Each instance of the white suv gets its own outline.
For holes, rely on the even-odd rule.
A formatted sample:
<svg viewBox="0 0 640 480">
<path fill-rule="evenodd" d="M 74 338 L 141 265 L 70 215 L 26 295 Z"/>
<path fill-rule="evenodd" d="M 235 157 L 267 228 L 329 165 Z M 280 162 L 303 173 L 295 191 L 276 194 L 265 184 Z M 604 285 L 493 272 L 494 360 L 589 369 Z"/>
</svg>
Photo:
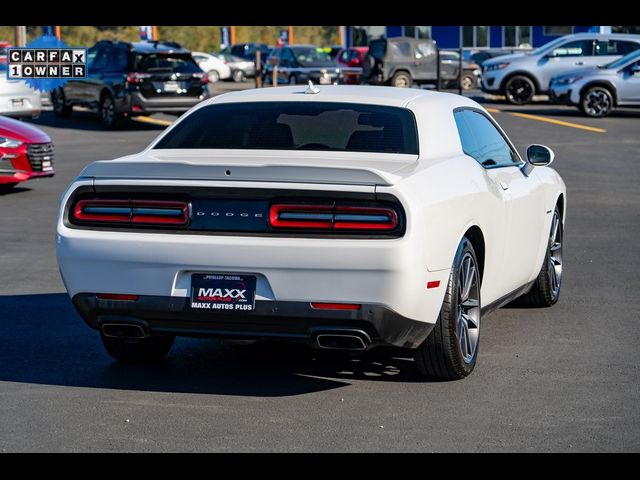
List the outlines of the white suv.
<svg viewBox="0 0 640 480">
<path fill-rule="evenodd" d="M 515 104 L 529 103 L 535 94 L 547 94 L 551 78 L 581 67 L 595 66 L 609 63 L 640 48 L 640 35 L 617 34 L 581 33 L 561 37 L 529 53 L 506 55 L 493 58 L 483 63 L 482 83 L 481 87 L 484 92 L 505 96 L 508 102 Z"/>
</svg>

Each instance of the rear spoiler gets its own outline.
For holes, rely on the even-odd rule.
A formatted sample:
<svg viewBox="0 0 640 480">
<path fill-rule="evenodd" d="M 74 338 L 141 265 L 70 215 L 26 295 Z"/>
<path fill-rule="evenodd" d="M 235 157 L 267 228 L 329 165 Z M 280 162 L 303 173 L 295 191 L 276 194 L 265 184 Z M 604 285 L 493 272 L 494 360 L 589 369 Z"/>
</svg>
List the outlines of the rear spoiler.
<svg viewBox="0 0 640 480">
<path fill-rule="evenodd" d="M 208 180 L 272 182 L 328 184 L 360 185 L 371 186 L 389 186 L 393 184 L 394 175 L 373 169 L 363 168 L 350 168 L 303 166 L 274 165 L 258 166 L 218 165 L 201 165 L 188 163 L 168 162 L 128 162 L 98 161 L 89 165 L 81 172 L 80 176 L 101 179 L 139 179 Z"/>
</svg>

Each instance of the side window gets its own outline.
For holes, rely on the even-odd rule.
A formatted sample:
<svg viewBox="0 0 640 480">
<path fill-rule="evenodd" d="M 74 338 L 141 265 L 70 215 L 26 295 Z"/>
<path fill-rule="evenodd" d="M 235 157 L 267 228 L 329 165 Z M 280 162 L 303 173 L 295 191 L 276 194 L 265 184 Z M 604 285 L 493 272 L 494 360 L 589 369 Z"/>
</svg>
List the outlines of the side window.
<svg viewBox="0 0 640 480">
<path fill-rule="evenodd" d="M 487 117 L 478 112 L 470 110 L 464 110 L 453 113 L 454 115 L 464 153 L 472 157 L 482 165 L 487 168 L 506 166 L 512 166 L 520 163 L 520 159 L 514 150 L 512 149 L 503 136 Z"/>
<path fill-rule="evenodd" d="M 418 59 L 430 56 L 435 54 L 435 49 L 433 44 L 427 43 L 418 43 L 415 47 L 415 57 Z"/>
<path fill-rule="evenodd" d="M 94 68 L 94 64 L 97 54 L 100 50 L 96 47 L 93 47 L 87 50 L 87 64 L 88 68 Z"/>
<path fill-rule="evenodd" d="M 609 55 L 621 55 L 623 56 L 634 51 L 639 48 L 640 48 L 640 44 L 635 42 L 616 40 L 610 40 L 606 41 L 598 41 L 596 49 L 596 55 L 600 56 Z"/>
<path fill-rule="evenodd" d="M 593 56 L 593 40 L 577 40 L 562 45 L 552 50 L 551 56 L 556 57 L 565 57 L 588 56 Z"/>
<path fill-rule="evenodd" d="M 106 69 L 107 63 L 107 58 L 106 51 L 103 47 L 102 49 L 98 49 L 92 62 L 89 66 L 89 72 L 96 71 L 102 71 Z"/>
<path fill-rule="evenodd" d="M 108 48 L 105 52 L 105 62 L 106 67 L 104 69 L 111 72 L 117 72 L 124 71 L 128 69 L 128 52 L 120 49 Z"/>
<path fill-rule="evenodd" d="M 295 59 L 291 50 L 287 48 L 286 48 L 282 50 L 281 55 L 281 60 L 280 65 L 283 66 L 290 66 L 295 63 Z"/>
<path fill-rule="evenodd" d="M 345 50 L 340 54 L 339 58 L 341 62 L 347 63 L 349 59 L 350 55 L 350 51 L 349 50 Z"/>
<path fill-rule="evenodd" d="M 389 44 L 394 54 L 395 55 L 405 57 L 412 57 L 411 44 L 406 42 L 390 42 Z"/>
</svg>

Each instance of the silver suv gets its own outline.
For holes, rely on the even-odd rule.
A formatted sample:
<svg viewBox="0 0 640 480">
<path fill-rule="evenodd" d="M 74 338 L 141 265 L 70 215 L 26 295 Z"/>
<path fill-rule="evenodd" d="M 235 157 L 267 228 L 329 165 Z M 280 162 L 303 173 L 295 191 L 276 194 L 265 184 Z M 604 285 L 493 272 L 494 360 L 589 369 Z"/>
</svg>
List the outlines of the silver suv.
<svg viewBox="0 0 640 480">
<path fill-rule="evenodd" d="M 550 87 L 550 96 L 552 101 L 576 106 L 584 113 L 590 116 L 597 117 L 607 116 L 613 110 L 614 106 L 640 106 L 640 49 L 605 66 L 580 69 L 553 78 Z"/>
<path fill-rule="evenodd" d="M 509 103 L 516 104 L 529 103 L 535 94 L 547 94 L 551 78 L 581 67 L 590 67 L 609 63 L 640 48 L 640 35 L 617 34 L 581 33 L 564 36 L 546 44 L 528 53 L 508 55 L 492 58 L 483 63 L 482 90 L 487 93 L 504 95 Z"/>
</svg>

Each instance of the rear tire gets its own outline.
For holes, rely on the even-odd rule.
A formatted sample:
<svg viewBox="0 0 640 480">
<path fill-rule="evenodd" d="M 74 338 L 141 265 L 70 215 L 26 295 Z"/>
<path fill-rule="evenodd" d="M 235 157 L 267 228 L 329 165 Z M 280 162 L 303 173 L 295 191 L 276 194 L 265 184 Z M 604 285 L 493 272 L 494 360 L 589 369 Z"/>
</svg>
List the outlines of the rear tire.
<svg viewBox="0 0 640 480">
<path fill-rule="evenodd" d="M 412 86 L 413 82 L 411 75 L 407 72 L 402 71 L 400 72 L 396 72 L 393 76 L 391 81 L 391 85 L 395 87 L 402 88 L 409 88 Z"/>
<path fill-rule="evenodd" d="M 481 318 L 480 287 L 480 273 L 475 252 L 470 241 L 465 236 L 459 245 L 455 256 L 442 307 L 436 325 L 422 345 L 416 349 L 414 357 L 416 365 L 421 374 L 427 377 L 454 380 L 463 378 L 469 375 L 475 367 L 478 351 Z"/>
<path fill-rule="evenodd" d="M 115 129 L 119 127 L 122 121 L 123 117 L 121 114 L 117 113 L 115 107 L 115 103 L 111 94 L 106 92 L 102 97 L 100 102 L 99 111 L 102 123 L 105 128 L 110 129 Z"/>
<path fill-rule="evenodd" d="M 556 206 L 553 216 L 548 244 L 542 268 L 531 290 L 514 301 L 515 306 L 520 306 L 536 308 L 543 307 L 549 307 L 557 303 L 560 295 L 563 263 L 562 256 L 563 226 L 559 208 Z"/>
<path fill-rule="evenodd" d="M 220 77 L 219 72 L 218 72 L 215 70 L 211 70 L 207 72 L 207 77 L 209 82 L 211 83 L 215 83 L 219 81 L 220 79 Z"/>
<path fill-rule="evenodd" d="M 477 81 L 475 75 L 468 73 L 463 75 L 461 82 L 462 88 L 465 92 L 466 91 L 470 90 L 477 87 Z"/>
<path fill-rule="evenodd" d="M 523 75 L 516 75 L 510 78 L 509 78 L 504 87 L 504 94 L 508 103 L 519 105 L 526 104 L 531 102 L 536 92 L 535 85 L 531 79 Z"/>
<path fill-rule="evenodd" d="M 103 344 L 108 354 L 119 361 L 130 363 L 145 362 L 152 362 L 161 360 L 168 354 L 175 340 L 175 336 L 163 336 L 155 335 L 144 339 L 136 340 L 132 340 L 110 337 L 101 334 Z"/>
<path fill-rule="evenodd" d="M 54 115 L 59 118 L 67 118 L 71 116 L 73 110 L 72 106 L 66 104 L 64 93 L 61 87 L 54 89 L 51 93 L 51 100 L 53 108 Z"/>
<path fill-rule="evenodd" d="M 235 70 L 232 77 L 234 82 L 239 83 L 245 81 L 246 78 L 244 72 L 241 70 Z"/>
</svg>

